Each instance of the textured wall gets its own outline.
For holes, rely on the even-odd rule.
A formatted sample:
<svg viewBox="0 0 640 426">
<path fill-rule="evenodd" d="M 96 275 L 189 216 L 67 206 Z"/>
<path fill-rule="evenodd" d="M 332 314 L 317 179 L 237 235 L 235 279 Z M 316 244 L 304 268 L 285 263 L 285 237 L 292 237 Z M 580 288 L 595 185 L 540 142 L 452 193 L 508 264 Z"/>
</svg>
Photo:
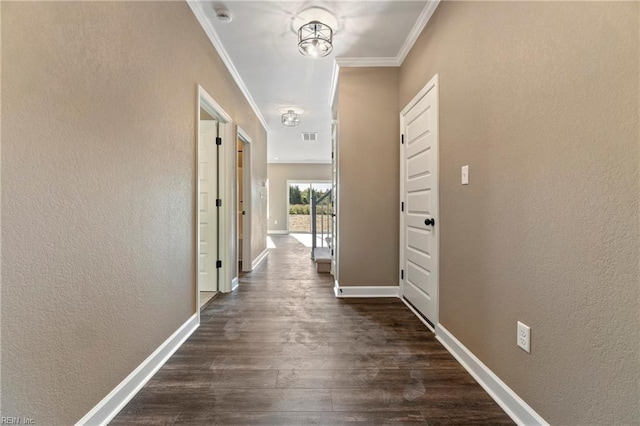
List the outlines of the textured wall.
<svg viewBox="0 0 640 426">
<path fill-rule="evenodd" d="M 399 262 L 399 143 L 398 68 L 340 68 L 338 92 L 338 141 L 340 178 L 338 196 L 339 237 L 338 241 L 339 285 L 344 286 L 398 286 Z"/>
<path fill-rule="evenodd" d="M 639 293 L 639 79 L 639 3 L 585 2 L 442 2 L 400 69 L 400 108 L 404 107 L 436 72 L 440 76 L 441 322 L 551 424 L 640 424 Z M 532 353 L 528 355 L 515 346 L 516 320 L 532 326 Z M 470 164 L 470 186 L 460 186 L 460 166 Z"/>
<path fill-rule="evenodd" d="M 254 140 L 254 184 L 266 180 L 266 135 L 185 2 L 2 2 L 2 315 L 2 416 L 30 416 L 39 424 L 71 424 L 82 417 L 195 312 L 195 278 L 196 86 L 199 82 Z M 266 199 L 260 199 L 256 189 L 254 227 L 256 244 L 264 242 L 266 227 Z"/>
<path fill-rule="evenodd" d="M 331 164 L 274 164 L 268 164 L 269 192 L 269 213 L 268 224 L 269 230 L 276 230 L 287 231 L 287 201 L 288 197 L 287 184 L 287 180 L 331 180 Z"/>
</svg>

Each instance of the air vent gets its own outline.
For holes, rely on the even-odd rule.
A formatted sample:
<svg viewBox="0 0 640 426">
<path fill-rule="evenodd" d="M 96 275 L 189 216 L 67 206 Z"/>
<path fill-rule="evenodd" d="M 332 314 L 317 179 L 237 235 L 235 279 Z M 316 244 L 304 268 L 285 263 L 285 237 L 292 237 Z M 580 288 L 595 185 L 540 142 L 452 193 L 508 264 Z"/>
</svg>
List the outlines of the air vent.
<svg viewBox="0 0 640 426">
<path fill-rule="evenodd" d="M 308 142 L 312 142 L 317 141 L 318 132 L 302 132 L 301 134 L 302 140 Z"/>
</svg>

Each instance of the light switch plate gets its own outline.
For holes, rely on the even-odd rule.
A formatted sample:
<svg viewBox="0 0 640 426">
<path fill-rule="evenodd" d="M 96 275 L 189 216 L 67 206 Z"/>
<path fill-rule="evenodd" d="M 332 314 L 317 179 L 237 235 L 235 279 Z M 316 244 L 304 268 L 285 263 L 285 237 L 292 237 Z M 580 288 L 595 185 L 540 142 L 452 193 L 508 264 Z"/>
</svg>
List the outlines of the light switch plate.
<svg viewBox="0 0 640 426">
<path fill-rule="evenodd" d="M 463 185 L 468 185 L 469 183 L 469 166 L 467 165 L 463 166 L 462 165 L 461 174 L 461 180 Z"/>
</svg>

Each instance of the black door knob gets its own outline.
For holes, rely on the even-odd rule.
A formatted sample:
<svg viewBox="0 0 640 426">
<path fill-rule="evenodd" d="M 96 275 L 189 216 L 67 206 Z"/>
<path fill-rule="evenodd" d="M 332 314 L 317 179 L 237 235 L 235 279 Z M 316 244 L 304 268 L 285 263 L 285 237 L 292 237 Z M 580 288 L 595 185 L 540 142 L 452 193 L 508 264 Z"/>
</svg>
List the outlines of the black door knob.
<svg viewBox="0 0 640 426">
<path fill-rule="evenodd" d="M 426 224 L 424 225 L 430 226 L 428 225 L 432 226 L 435 226 L 435 219 L 433 218 L 429 219 L 425 219 L 424 223 Z"/>
</svg>

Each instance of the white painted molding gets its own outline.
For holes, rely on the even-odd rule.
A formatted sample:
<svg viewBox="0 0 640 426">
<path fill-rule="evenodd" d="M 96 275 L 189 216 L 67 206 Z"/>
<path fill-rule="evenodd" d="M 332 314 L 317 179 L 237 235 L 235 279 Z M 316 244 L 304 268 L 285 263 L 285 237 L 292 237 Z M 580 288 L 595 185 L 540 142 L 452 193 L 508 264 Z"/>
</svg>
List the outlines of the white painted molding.
<svg viewBox="0 0 640 426">
<path fill-rule="evenodd" d="M 186 0 L 199 23 L 203 29 L 236 83 L 255 113 L 266 131 L 268 132 L 269 128 L 264 118 L 232 61 L 206 14 L 202 5 L 207 5 L 211 3 L 195 0 Z"/>
<path fill-rule="evenodd" d="M 267 161 L 268 164 L 332 164 L 331 159 L 325 160 L 276 160 L 272 159 Z"/>
<path fill-rule="evenodd" d="M 335 281 L 334 292 L 335 296 L 339 298 L 359 297 L 368 298 L 391 297 L 398 298 L 398 287 L 396 286 L 340 286 L 337 280 Z"/>
<path fill-rule="evenodd" d="M 231 289 L 232 292 L 238 288 L 239 284 L 239 282 L 238 277 L 232 278 Z"/>
<path fill-rule="evenodd" d="M 404 43 L 395 59 L 399 66 L 401 65 L 422 32 L 432 16 L 439 4 L 441 0 L 432 0 L 427 2 Z"/>
<path fill-rule="evenodd" d="M 336 96 L 337 76 L 339 67 L 400 67 L 434 13 L 441 0 L 429 0 L 426 4 L 400 49 L 398 53 L 395 57 L 341 57 L 335 59 L 332 81 L 329 97 L 329 105 L 332 106 Z"/>
<path fill-rule="evenodd" d="M 288 231 L 284 230 L 268 230 L 267 233 L 269 235 L 288 235 L 289 233 Z"/>
<path fill-rule="evenodd" d="M 337 60 L 335 60 L 333 66 L 329 96 L 329 105 L 333 113 L 333 111 L 337 97 L 338 82 L 339 74 L 339 66 Z"/>
<path fill-rule="evenodd" d="M 496 402 L 511 418 L 515 422 L 520 425 L 548 425 L 548 423 L 538 414 L 469 350 L 448 331 L 443 325 L 439 324 L 436 327 L 436 337 L 443 345 L 473 377 Z"/>
<path fill-rule="evenodd" d="M 194 314 L 181 326 L 146 359 L 90 411 L 76 423 L 76 426 L 93 425 L 106 425 L 111 421 L 165 363 L 173 354 L 199 326 L 198 314 Z"/>
<path fill-rule="evenodd" d="M 435 333 L 434 327 L 430 324 L 424 318 L 401 294 L 398 295 L 400 299 L 414 314 L 429 330 Z M 400 293 L 401 292 L 402 289 L 400 289 Z"/>
<path fill-rule="evenodd" d="M 265 249 L 252 263 L 252 270 L 256 268 L 267 256 L 269 252 L 268 249 Z"/>
<path fill-rule="evenodd" d="M 401 65 L 395 57 L 350 57 L 343 57 L 339 58 L 336 58 L 335 61 L 339 67 L 397 67 Z"/>
<path fill-rule="evenodd" d="M 248 143 L 252 143 L 252 139 L 248 134 L 242 127 L 238 125 L 236 129 L 237 129 L 237 133 L 239 138 L 243 140 L 244 142 Z"/>
</svg>

